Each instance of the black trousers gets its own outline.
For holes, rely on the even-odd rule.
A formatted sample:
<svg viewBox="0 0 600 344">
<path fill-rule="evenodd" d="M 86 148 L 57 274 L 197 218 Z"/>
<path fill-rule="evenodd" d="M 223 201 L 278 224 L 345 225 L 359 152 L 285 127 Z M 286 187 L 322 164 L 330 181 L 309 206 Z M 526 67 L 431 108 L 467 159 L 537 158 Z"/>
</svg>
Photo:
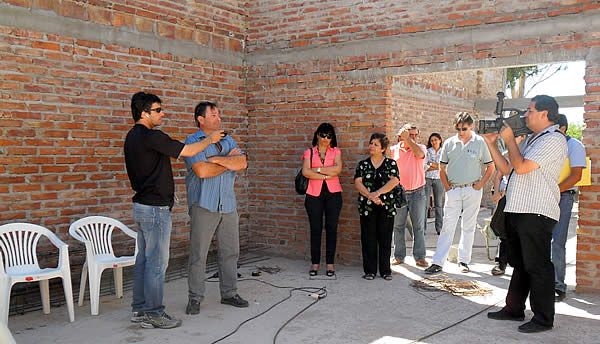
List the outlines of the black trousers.
<svg viewBox="0 0 600 344">
<path fill-rule="evenodd" d="M 342 192 L 330 193 L 324 181 L 320 196 L 316 197 L 306 194 L 305 205 L 309 220 L 311 235 L 311 260 L 312 264 L 320 264 L 321 250 L 321 242 L 323 226 L 323 215 L 325 215 L 326 247 L 326 264 L 334 264 L 337 239 L 337 230 L 339 217 L 342 206 Z"/>
<path fill-rule="evenodd" d="M 557 222 L 545 216 L 536 214 L 506 213 L 507 237 L 507 245 L 509 253 L 509 264 L 514 267 L 506 299 L 506 309 L 513 314 L 520 314 L 524 313 L 526 300 L 529 294 L 531 308 L 534 314 L 532 321 L 545 326 L 553 326 L 555 310 L 554 305 L 554 267 L 551 261 L 551 248 L 552 232 Z"/>
<path fill-rule="evenodd" d="M 387 212 L 382 206 L 374 205 L 374 210 L 370 212 L 368 216 L 360 216 L 361 234 L 361 241 L 363 261 L 363 267 L 365 274 L 377 274 L 377 268 L 379 262 L 379 271 L 382 276 L 391 274 L 390 262 L 391 250 L 391 245 L 393 229 L 394 217 L 388 217 Z"/>
<path fill-rule="evenodd" d="M 499 238 L 499 243 L 498 247 L 499 253 L 498 257 L 495 258 L 495 261 L 505 265 L 508 263 L 508 249 L 506 239 L 503 239 Z"/>
</svg>

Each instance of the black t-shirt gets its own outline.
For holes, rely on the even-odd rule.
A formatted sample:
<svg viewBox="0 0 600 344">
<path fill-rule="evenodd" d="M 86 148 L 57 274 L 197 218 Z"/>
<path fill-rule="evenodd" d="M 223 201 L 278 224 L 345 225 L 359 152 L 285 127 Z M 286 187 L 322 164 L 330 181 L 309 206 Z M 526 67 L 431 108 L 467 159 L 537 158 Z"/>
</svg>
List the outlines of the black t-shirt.
<svg viewBox="0 0 600 344">
<path fill-rule="evenodd" d="M 136 193 L 133 198 L 133 202 L 154 206 L 167 206 L 172 207 L 174 203 L 174 183 L 171 165 L 170 157 L 177 158 L 185 146 L 184 144 L 171 138 L 160 130 L 149 129 L 143 125 L 137 123 L 127 134 L 124 145 L 125 161 L 128 175 L 132 188 Z"/>
</svg>

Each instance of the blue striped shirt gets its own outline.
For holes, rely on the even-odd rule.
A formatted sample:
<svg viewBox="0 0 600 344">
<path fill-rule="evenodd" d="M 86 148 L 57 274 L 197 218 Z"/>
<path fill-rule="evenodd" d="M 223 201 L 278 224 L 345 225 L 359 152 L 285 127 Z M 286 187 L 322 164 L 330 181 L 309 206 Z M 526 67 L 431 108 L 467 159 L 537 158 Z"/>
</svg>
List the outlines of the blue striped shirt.
<svg viewBox="0 0 600 344">
<path fill-rule="evenodd" d="M 229 213 L 236 211 L 236 200 L 234 186 L 237 171 L 227 170 L 217 176 L 205 178 L 199 178 L 195 173 L 192 168 L 194 164 L 201 161 L 206 162 L 209 157 L 216 156 L 227 156 L 232 149 L 239 148 L 233 139 L 229 136 L 226 136 L 219 141 L 222 147 L 222 151 L 219 150 L 216 144 L 211 144 L 203 151 L 191 157 L 184 157 L 187 173 L 185 180 L 187 192 L 188 209 L 195 204 L 212 212 Z M 201 141 L 207 136 L 201 129 L 186 139 L 185 144 L 190 144 Z"/>
</svg>

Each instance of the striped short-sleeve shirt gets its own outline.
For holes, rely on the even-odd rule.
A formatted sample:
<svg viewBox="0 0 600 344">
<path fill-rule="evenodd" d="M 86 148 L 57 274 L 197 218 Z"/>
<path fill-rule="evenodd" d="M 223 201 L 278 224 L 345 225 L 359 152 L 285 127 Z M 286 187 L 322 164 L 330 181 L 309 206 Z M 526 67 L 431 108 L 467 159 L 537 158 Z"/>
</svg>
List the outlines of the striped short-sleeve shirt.
<svg viewBox="0 0 600 344">
<path fill-rule="evenodd" d="M 559 207 L 560 195 L 558 184 L 561 169 L 567 156 L 567 142 L 565 136 L 556 131 L 559 125 L 551 125 L 536 135 L 531 135 L 519 145 L 519 149 L 524 159 L 535 161 L 540 167 L 526 174 L 517 174 L 513 171 L 506 189 L 506 201 L 505 212 L 538 214 L 543 215 L 558 221 L 560 216 L 560 211 Z"/>
</svg>

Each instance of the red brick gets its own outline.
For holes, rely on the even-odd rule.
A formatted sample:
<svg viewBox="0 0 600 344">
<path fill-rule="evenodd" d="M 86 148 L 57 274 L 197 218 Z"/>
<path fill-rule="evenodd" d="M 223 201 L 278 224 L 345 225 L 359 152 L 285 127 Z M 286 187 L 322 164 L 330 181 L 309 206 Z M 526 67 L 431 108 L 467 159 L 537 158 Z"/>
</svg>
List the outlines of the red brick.
<svg viewBox="0 0 600 344">
<path fill-rule="evenodd" d="M 115 12 L 113 14 L 113 26 L 117 27 L 124 26 L 130 27 L 133 28 L 134 26 L 134 16 L 130 14 Z"/>
<path fill-rule="evenodd" d="M 484 22 L 480 19 L 469 19 L 471 20 L 467 20 L 456 22 L 455 26 L 457 27 L 461 27 L 479 25 L 483 23 Z"/>
<path fill-rule="evenodd" d="M 105 9 L 92 6 L 88 7 L 88 15 L 90 20 L 96 23 L 104 25 L 111 25 L 112 23 L 112 12 L 109 11 Z"/>
<path fill-rule="evenodd" d="M 158 31 L 157 33 L 162 37 L 171 38 L 175 38 L 175 26 L 167 23 L 162 22 L 158 22 L 158 23 L 157 27 Z"/>
<path fill-rule="evenodd" d="M 36 41 L 32 42 L 32 48 L 38 48 L 42 49 L 51 50 L 60 51 L 60 44 L 54 43 L 45 42 L 40 41 Z"/>
<path fill-rule="evenodd" d="M 87 13 L 86 9 L 82 4 L 68 0 L 62 0 L 60 6 L 60 14 L 63 16 L 77 18 L 75 19 L 87 20 Z"/>
</svg>

